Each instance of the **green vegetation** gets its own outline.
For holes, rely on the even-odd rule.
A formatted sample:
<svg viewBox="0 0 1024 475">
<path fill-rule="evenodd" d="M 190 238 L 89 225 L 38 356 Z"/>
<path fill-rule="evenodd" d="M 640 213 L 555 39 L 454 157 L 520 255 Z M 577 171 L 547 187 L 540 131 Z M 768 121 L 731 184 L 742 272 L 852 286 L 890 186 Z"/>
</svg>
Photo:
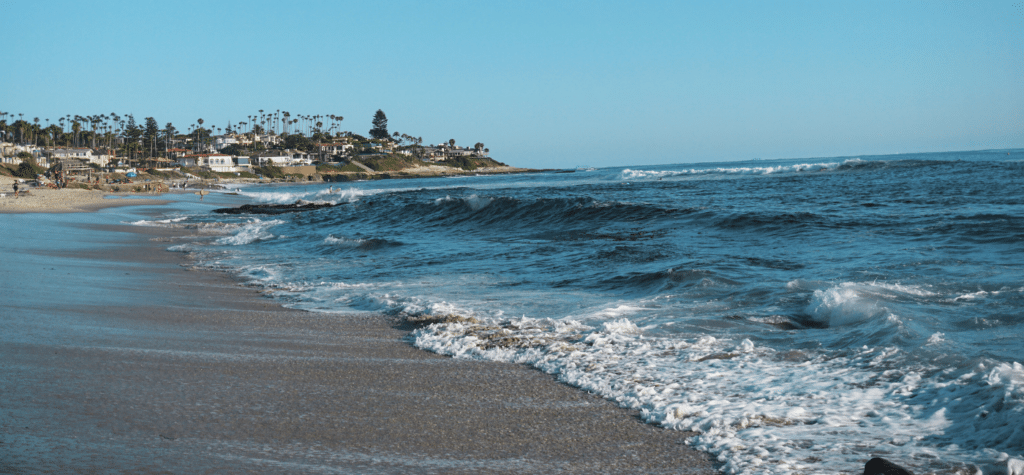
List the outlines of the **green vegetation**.
<svg viewBox="0 0 1024 475">
<path fill-rule="evenodd" d="M 281 168 L 273 165 L 268 165 L 263 167 L 257 167 L 253 169 L 254 173 L 270 179 L 285 178 L 286 176 Z"/>
<path fill-rule="evenodd" d="M 419 166 L 423 163 L 417 159 L 403 155 L 369 155 L 358 158 L 363 164 L 377 172 L 386 171 L 399 171 L 408 168 Z"/>
<path fill-rule="evenodd" d="M 253 173 L 245 172 L 213 172 L 213 176 L 224 179 L 245 178 L 257 178 Z"/>
<path fill-rule="evenodd" d="M 487 157 L 453 157 L 441 162 L 437 162 L 436 164 L 455 168 L 459 168 L 470 171 L 480 168 L 505 166 L 507 165 Z"/>
<path fill-rule="evenodd" d="M 221 149 L 220 153 L 237 156 L 246 155 L 250 154 L 249 150 L 238 144 L 231 144 Z"/>
<path fill-rule="evenodd" d="M 180 167 L 180 172 L 185 173 L 205 179 L 209 179 L 215 176 L 213 173 L 204 169 L 194 168 Z"/>
<path fill-rule="evenodd" d="M 352 163 L 348 163 L 343 166 L 337 168 L 337 171 L 341 172 L 364 173 L 365 170 L 358 166 Z"/>
<path fill-rule="evenodd" d="M 295 149 L 307 152 L 311 152 L 316 148 L 313 141 L 306 137 L 300 134 L 290 134 L 284 137 L 284 147 L 290 149 Z"/>
<path fill-rule="evenodd" d="M 37 175 L 46 173 L 46 169 L 37 165 L 32 155 L 26 152 L 21 152 L 16 156 L 22 161 L 14 172 L 14 176 L 25 179 L 34 179 Z"/>
<path fill-rule="evenodd" d="M 373 128 L 369 132 L 370 136 L 375 139 L 389 139 L 390 137 L 387 127 L 387 119 L 385 113 L 379 109 L 376 112 L 372 121 Z"/>
<path fill-rule="evenodd" d="M 323 163 L 316 164 L 316 169 L 317 173 L 325 174 L 326 173 L 335 173 L 339 171 L 339 167 L 335 166 L 335 165 Z"/>
<path fill-rule="evenodd" d="M 166 171 L 162 171 L 154 169 L 148 169 L 145 173 L 152 176 L 156 178 L 163 179 L 177 178 L 181 176 L 180 174 L 176 172 Z"/>
</svg>

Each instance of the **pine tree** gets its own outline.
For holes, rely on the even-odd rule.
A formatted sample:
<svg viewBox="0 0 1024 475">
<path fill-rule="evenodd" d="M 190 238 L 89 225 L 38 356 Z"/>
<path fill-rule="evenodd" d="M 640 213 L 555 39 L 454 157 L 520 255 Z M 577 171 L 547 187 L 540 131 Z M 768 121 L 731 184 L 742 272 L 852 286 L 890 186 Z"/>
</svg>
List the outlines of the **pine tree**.
<svg viewBox="0 0 1024 475">
<path fill-rule="evenodd" d="M 373 128 L 369 131 L 369 135 L 373 138 L 378 139 L 386 139 L 390 137 L 387 128 L 387 119 L 384 112 L 379 109 L 375 114 L 372 122 Z"/>
<path fill-rule="evenodd" d="M 159 132 L 159 127 L 157 121 L 152 117 L 147 117 L 145 120 L 145 127 L 143 135 L 144 141 L 144 148 L 149 151 L 150 156 L 155 156 L 156 143 Z"/>
<path fill-rule="evenodd" d="M 134 159 L 134 153 L 139 147 L 139 140 L 143 133 L 143 131 L 135 122 L 133 115 L 129 114 L 127 123 L 124 134 L 126 139 L 126 148 L 132 159 Z"/>
</svg>

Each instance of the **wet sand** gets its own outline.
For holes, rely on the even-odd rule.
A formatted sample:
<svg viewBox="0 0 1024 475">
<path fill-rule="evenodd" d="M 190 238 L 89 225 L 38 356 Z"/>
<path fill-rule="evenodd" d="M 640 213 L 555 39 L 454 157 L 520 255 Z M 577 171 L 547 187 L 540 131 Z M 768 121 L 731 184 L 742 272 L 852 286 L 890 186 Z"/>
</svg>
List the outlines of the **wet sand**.
<svg viewBox="0 0 1024 475">
<path fill-rule="evenodd" d="M 456 360 L 412 348 L 406 339 L 409 329 L 384 316 L 326 315 L 285 309 L 223 275 L 183 268 L 184 255 L 164 250 L 181 236 L 169 230 L 128 226 L 103 226 L 105 244 L 91 251 L 36 250 L 0 269 L 0 282 L 7 290 L 0 320 L 0 473 L 626 473 L 716 473 L 708 456 L 683 445 L 687 434 L 643 424 L 635 414 L 603 399 L 555 381 L 553 377 L 524 366 L 491 362 Z"/>
</svg>

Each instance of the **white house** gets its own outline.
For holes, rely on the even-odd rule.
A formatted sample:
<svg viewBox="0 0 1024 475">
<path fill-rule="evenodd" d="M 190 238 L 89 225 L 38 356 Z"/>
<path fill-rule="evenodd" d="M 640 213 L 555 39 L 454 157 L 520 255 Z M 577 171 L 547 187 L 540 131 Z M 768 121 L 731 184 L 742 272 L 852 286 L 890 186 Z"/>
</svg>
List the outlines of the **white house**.
<svg viewBox="0 0 1024 475">
<path fill-rule="evenodd" d="M 167 150 L 168 158 L 176 159 L 190 154 L 190 151 L 188 149 L 180 148 L 171 148 Z"/>
<path fill-rule="evenodd" d="M 217 172 L 236 172 L 240 171 L 231 155 L 221 154 L 206 154 L 203 158 L 203 165 L 212 171 Z"/>
<path fill-rule="evenodd" d="M 277 150 L 264 152 L 256 156 L 251 157 L 254 162 L 259 166 L 273 165 L 276 166 L 292 166 L 295 160 L 292 154 L 285 151 Z"/>
<path fill-rule="evenodd" d="M 183 167 L 194 167 L 199 166 L 202 162 L 202 155 L 190 154 L 192 155 L 183 155 L 176 157 L 176 160 L 179 165 Z"/>
<path fill-rule="evenodd" d="M 232 135 L 222 135 L 218 136 L 215 136 L 213 145 L 214 149 L 218 151 L 230 145 L 237 144 L 239 143 L 237 139 Z"/>
<path fill-rule="evenodd" d="M 97 164 L 101 167 L 106 167 L 111 161 L 114 157 L 110 150 L 102 149 L 97 149 L 93 151 L 91 163 Z"/>
<path fill-rule="evenodd" d="M 55 159 L 61 159 L 74 158 L 89 161 L 93 155 L 92 150 L 88 148 L 71 148 L 67 149 L 52 149 L 50 152 Z"/>
<path fill-rule="evenodd" d="M 352 149 L 353 145 L 346 143 L 339 143 L 322 143 L 316 144 L 320 153 L 330 156 L 341 155 L 345 155 L 347 151 Z"/>
<path fill-rule="evenodd" d="M 184 167 L 201 167 L 206 168 L 214 172 L 241 172 L 250 170 L 249 160 L 245 157 L 235 157 L 230 155 L 214 153 L 204 154 L 186 155 L 177 159 L 177 163 Z"/>
<path fill-rule="evenodd" d="M 107 166 L 111 159 L 111 155 L 105 151 L 94 150 L 87 148 L 64 148 L 60 149 L 52 149 L 46 152 L 51 156 L 53 160 L 70 159 L 77 159 L 103 167 Z"/>
<path fill-rule="evenodd" d="M 273 145 L 281 143 L 282 141 L 281 137 L 277 135 L 263 134 L 261 135 L 256 135 L 254 140 L 264 144 Z"/>
<path fill-rule="evenodd" d="M 44 150 L 34 145 L 26 144 L 5 143 L 0 144 L 0 153 L 3 157 L 3 163 L 15 164 L 19 164 L 23 161 L 16 156 L 23 152 L 29 153 L 34 159 L 37 165 L 47 168 L 52 164 Z"/>
<path fill-rule="evenodd" d="M 466 148 L 457 146 L 453 147 L 446 144 L 442 144 L 435 146 L 423 147 L 424 158 L 430 161 L 436 162 L 458 157 L 478 157 L 487 156 L 486 152 L 472 148 Z"/>
</svg>

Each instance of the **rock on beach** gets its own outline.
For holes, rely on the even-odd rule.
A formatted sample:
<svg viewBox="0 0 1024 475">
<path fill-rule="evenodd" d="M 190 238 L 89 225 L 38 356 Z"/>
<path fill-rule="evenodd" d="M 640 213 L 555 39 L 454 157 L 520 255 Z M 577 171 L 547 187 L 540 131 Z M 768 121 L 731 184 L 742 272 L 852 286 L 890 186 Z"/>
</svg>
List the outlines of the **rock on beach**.
<svg viewBox="0 0 1024 475">
<path fill-rule="evenodd" d="M 877 457 L 869 460 L 865 466 L 864 475 L 914 475 L 910 471 L 884 458 Z"/>
</svg>

